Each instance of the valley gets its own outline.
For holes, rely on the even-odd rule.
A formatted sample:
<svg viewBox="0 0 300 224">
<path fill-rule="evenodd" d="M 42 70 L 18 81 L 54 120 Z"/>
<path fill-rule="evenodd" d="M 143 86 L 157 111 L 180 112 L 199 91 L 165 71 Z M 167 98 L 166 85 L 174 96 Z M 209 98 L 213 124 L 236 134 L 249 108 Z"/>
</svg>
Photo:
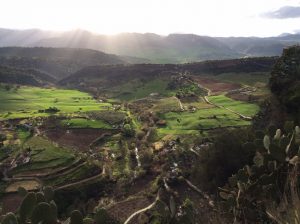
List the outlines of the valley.
<svg viewBox="0 0 300 224">
<path fill-rule="evenodd" d="M 0 114 L 1 134 L 4 138 L 1 154 L 1 166 L 3 178 L 0 184 L 3 212 L 15 212 L 21 202 L 18 191 L 22 188 L 33 192 L 45 186 L 51 186 L 55 192 L 55 198 L 58 203 L 58 211 L 62 214 L 68 214 L 69 206 L 88 206 L 91 202 L 95 207 L 97 200 L 108 200 L 101 202 L 107 211 L 115 220 L 133 223 L 139 215 L 133 213 L 140 209 L 151 210 L 156 206 L 155 193 L 161 180 L 165 181 L 166 175 L 171 175 L 170 171 L 165 171 L 165 160 L 171 156 L 176 147 L 192 147 L 192 153 L 198 154 L 194 141 L 205 142 L 224 129 L 246 128 L 259 109 L 259 104 L 268 94 L 265 90 L 268 77 L 268 72 L 225 73 L 214 75 L 180 72 L 172 67 L 160 67 L 145 65 L 150 72 L 151 79 L 147 74 L 138 75 L 133 73 L 116 82 L 108 78 L 115 74 L 121 74 L 114 71 L 115 67 L 107 67 L 109 76 L 104 75 L 98 76 L 93 72 L 89 80 L 89 73 L 85 72 L 84 78 L 77 87 L 76 81 L 63 80 L 58 84 L 36 87 L 2 83 L 0 87 Z M 132 221 L 127 214 L 121 212 L 125 205 L 132 214 Z M 80 192 L 84 192 L 77 202 L 71 196 Z M 110 88 L 94 88 L 105 85 Z M 233 84 L 232 77 L 238 77 Z"/>
<path fill-rule="evenodd" d="M 299 127 L 290 119 L 297 117 L 298 93 L 297 67 L 293 61 L 299 54 L 297 47 L 285 50 L 281 58 L 273 57 L 235 59 L 181 64 L 98 64 L 85 66 L 78 59 L 79 67 L 68 75 L 52 75 L 49 69 L 43 70 L 40 65 L 24 64 L 13 67 L 4 65 L 3 78 L 0 84 L 0 202 L 2 220 L 21 219 L 23 212 L 28 215 L 25 205 L 36 211 L 42 206 L 52 206 L 52 210 L 41 216 L 33 213 L 26 220 L 40 219 L 49 224 L 68 222 L 76 217 L 85 224 L 120 223 L 137 224 L 180 223 L 186 224 L 209 223 L 231 223 L 234 218 L 254 224 L 271 218 L 267 213 L 252 217 L 253 211 L 263 212 L 259 206 L 260 199 L 267 201 L 266 195 L 273 186 L 284 187 L 288 178 L 281 183 L 278 178 L 296 168 L 300 136 Z M 25 50 L 26 55 L 39 53 L 45 56 L 49 49 L 38 50 L 34 48 Z M 292 86 L 284 91 L 277 86 L 286 83 Z M 249 206 L 248 199 L 256 202 L 255 206 Z M 247 213 L 247 217 L 242 216 L 241 209 Z M 276 129 L 274 123 L 283 129 Z M 233 213 L 233 208 L 240 213 Z M 286 107 L 294 113 L 287 112 Z"/>
</svg>

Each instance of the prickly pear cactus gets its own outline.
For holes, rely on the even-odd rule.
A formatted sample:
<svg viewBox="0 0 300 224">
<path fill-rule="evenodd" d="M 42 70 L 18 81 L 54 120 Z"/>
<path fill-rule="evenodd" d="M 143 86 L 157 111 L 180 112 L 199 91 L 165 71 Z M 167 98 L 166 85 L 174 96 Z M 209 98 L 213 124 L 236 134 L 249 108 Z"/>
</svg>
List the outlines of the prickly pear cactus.
<svg viewBox="0 0 300 224">
<path fill-rule="evenodd" d="M 83 217 L 80 211 L 76 210 L 72 211 L 70 219 L 70 224 L 83 224 Z"/>
<path fill-rule="evenodd" d="M 94 220 L 90 218 L 84 218 L 83 220 L 83 224 L 94 224 Z"/>
<path fill-rule="evenodd" d="M 29 218 L 30 218 L 35 207 L 37 202 L 36 195 L 35 193 L 31 192 L 26 195 L 21 204 L 19 209 L 20 221 L 22 223 L 26 223 Z"/>
<path fill-rule="evenodd" d="M 45 190 L 43 190 L 46 201 L 49 202 L 53 200 L 54 196 L 54 192 L 52 187 L 48 186 L 43 189 Z"/>
<path fill-rule="evenodd" d="M 51 214 L 50 212 L 51 217 L 51 221 L 52 220 L 56 222 L 58 218 L 58 212 L 56 203 L 53 201 L 50 202 L 50 206 Z"/>
<path fill-rule="evenodd" d="M 43 192 L 38 192 L 36 193 L 37 203 L 43 202 L 46 202 L 46 200 Z"/>
<path fill-rule="evenodd" d="M 2 222 L 2 224 L 18 224 L 17 218 L 16 218 L 15 214 L 11 213 L 7 213 L 3 219 Z"/>
<path fill-rule="evenodd" d="M 291 122 L 285 125 L 285 131 L 284 134 L 281 130 L 274 127 L 270 127 L 267 135 L 262 138 L 257 138 L 253 144 L 256 148 L 256 154 L 253 160 L 254 164 L 250 166 L 246 166 L 228 179 L 228 184 L 222 188 L 220 188 L 220 198 L 224 200 L 221 204 L 224 210 L 232 214 L 232 217 L 241 218 L 242 221 L 246 216 L 247 219 L 257 223 L 262 220 L 256 219 L 254 214 L 259 214 L 258 208 L 266 208 L 263 204 L 269 200 L 276 201 L 281 197 L 277 190 L 285 188 L 285 178 L 290 166 L 297 166 L 300 162 L 300 129 L 297 125 L 294 129 L 291 126 Z M 291 130 L 291 132 L 287 132 L 287 130 Z"/>
<path fill-rule="evenodd" d="M 25 197 L 27 194 L 28 193 L 26 189 L 22 187 L 19 187 L 18 190 L 18 194 L 23 197 Z"/>
<path fill-rule="evenodd" d="M 37 224 L 41 223 L 46 224 L 52 224 L 56 222 L 53 220 L 53 216 L 51 214 L 51 208 L 49 204 L 45 202 L 42 202 L 38 204 L 33 211 L 31 219 L 31 224 Z"/>
</svg>

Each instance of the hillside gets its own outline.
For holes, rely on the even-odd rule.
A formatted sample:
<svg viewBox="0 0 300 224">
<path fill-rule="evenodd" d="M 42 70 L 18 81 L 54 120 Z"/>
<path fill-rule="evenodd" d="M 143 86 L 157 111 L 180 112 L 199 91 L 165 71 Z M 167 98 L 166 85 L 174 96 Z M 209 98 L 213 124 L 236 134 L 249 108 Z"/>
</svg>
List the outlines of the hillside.
<svg viewBox="0 0 300 224">
<path fill-rule="evenodd" d="M 293 220 L 299 213 L 294 203 L 287 203 L 298 199 L 286 186 L 298 178 L 289 180 L 299 162 L 298 155 L 300 132 L 291 120 L 280 130 L 276 130 L 273 120 L 264 121 L 258 129 L 251 124 L 259 112 L 265 109 L 264 102 L 274 97 L 287 109 L 298 114 L 299 48 L 285 49 L 282 58 L 273 57 L 251 58 L 183 64 L 139 64 L 88 66 L 61 80 L 58 87 L 38 87 L 0 84 L 0 176 L 0 199 L 2 206 L 2 222 L 25 216 L 30 220 L 38 219 L 40 207 L 51 208 L 39 218 L 54 223 L 58 220 L 65 221 L 69 216 L 73 221 L 78 216 L 81 224 L 83 218 L 90 223 L 174 223 L 221 223 L 271 223 L 275 213 L 283 220 Z M 25 204 L 32 200 L 33 215 L 28 217 Z M 285 203 L 284 213 L 277 213 L 280 203 Z M 270 90 L 268 90 L 268 80 L 271 75 Z M 272 110 L 276 111 L 281 109 L 275 105 Z"/>
<path fill-rule="evenodd" d="M 67 32 L 52 32 L 36 30 L 8 30 L 2 29 L 0 32 L 0 46 L 58 47 L 63 48 L 69 47 L 76 48 L 87 48 L 124 56 L 122 59 L 131 63 L 142 63 L 146 62 L 159 63 L 183 63 L 210 60 L 238 58 L 248 56 L 254 57 L 257 56 L 279 56 L 284 47 L 296 44 L 300 42 L 300 38 L 299 34 L 288 34 L 275 37 L 260 38 L 256 37 L 214 37 L 202 36 L 191 34 L 171 34 L 167 36 L 161 36 L 156 34 L 148 33 L 143 34 L 139 33 L 124 33 L 116 35 L 99 35 L 83 30 L 75 30 Z M 141 58 L 137 61 L 133 58 Z"/>
<path fill-rule="evenodd" d="M 213 76 L 222 73 L 228 73 L 232 72 L 236 73 L 249 72 L 266 72 L 271 71 L 271 69 L 277 59 L 276 57 L 265 58 L 257 58 L 237 59 L 231 60 L 209 61 L 185 64 L 148 64 L 126 65 L 96 66 L 87 67 L 71 75 L 60 81 L 61 85 L 96 87 L 100 85 L 104 88 L 109 87 L 112 85 L 118 85 L 136 78 L 148 80 L 152 78 L 160 76 L 163 77 L 168 77 L 180 73 L 190 73 L 196 75 L 206 75 L 208 74 Z"/>
<path fill-rule="evenodd" d="M 127 62 L 121 58 L 115 55 L 107 54 L 99 51 L 86 49 L 58 48 L 50 48 L 36 47 L 32 48 L 18 47 L 5 47 L 0 49 L 0 65 L 14 67 L 24 69 L 35 69 L 45 73 L 57 80 L 59 80 L 80 69 L 86 66 L 96 65 L 113 64 L 123 64 Z"/>
<path fill-rule="evenodd" d="M 38 86 L 47 85 L 55 82 L 55 79 L 47 74 L 43 72 L 33 69 L 24 69 L 13 67 L 1 66 L 0 64 L 0 83 L 7 83 L 12 84 L 27 85 Z"/>
</svg>

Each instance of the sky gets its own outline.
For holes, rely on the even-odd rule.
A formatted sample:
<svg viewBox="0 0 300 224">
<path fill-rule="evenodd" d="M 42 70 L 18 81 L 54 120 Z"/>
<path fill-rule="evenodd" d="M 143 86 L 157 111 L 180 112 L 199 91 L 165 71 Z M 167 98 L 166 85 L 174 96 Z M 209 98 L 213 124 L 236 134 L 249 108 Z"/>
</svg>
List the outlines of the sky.
<svg viewBox="0 0 300 224">
<path fill-rule="evenodd" d="M 151 33 L 155 33 L 165 35 L 172 33 L 192 33 L 200 35 L 217 36 L 258 36 L 262 37 L 278 35 L 282 33 L 289 33 L 300 32 L 300 0 L 25 0 L 0 0 L 1 9 L 0 16 L 0 28 L 23 29 L 37 28 L 45 30 L 54 30 L 61 31 L 77 29 L 83 29 L 102 34 L 114 34 L 126 32 Z"/>
</svg>

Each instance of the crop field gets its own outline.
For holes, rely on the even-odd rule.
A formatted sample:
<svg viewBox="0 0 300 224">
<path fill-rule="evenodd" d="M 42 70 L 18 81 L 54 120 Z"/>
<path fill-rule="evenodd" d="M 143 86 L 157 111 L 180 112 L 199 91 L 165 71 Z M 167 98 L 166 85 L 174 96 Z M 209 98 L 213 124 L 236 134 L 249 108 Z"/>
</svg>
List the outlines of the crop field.
<svg viewBox="0 0 300 224">
<path fill-rule="evenodd" d="M 178 101 L 175 97 L 166 97 L 168 98 L 163 98 L 158 100 L 155 104 L 153 108 L 153 110 L 159 112 L 159 113 L 163 113 L 173 111 L 179 111 L 180 109 L 180 107 Z"/>
<path fill-rule="evenodd" d="M 21 87 L 17 89 L 5 90 L 4 88 L 0 88 L 0 120 L 16 118 L 34 117 L 41 116 L 47 116 L 50 114 L 40 111 L 53 107 L 57 108 L 59 114 L 76 113 L 83 112 L 104 110 L 112 106 L 110 103 L 99 103 L 91 97 L 88 93 L 84 93 L 76 90 L 68 90 L 51 88 L 47 89 L 46 88 L 28 87 Z"/>
<path fill-rule="evenodd" d="M 88 151 L 89 149 L 89 145 L 101 135 L 106 133 L 110 133 L 110 131 L 108 130 L 99 129 L 87 128 L 80 128 L 78 129 L 70 129 L 66 130 L 62 129 L 55 130 L 55 129 L 46 131 L 45 134 L 50 140 L 55 142 L 62 146 L 76 150 L 83 151 Z"/>
<path fill-rule="evenodd" d="M 216 80 L 225 81 L 233 83 L 239 83 L 243 85 L 255 86 L 258 83 L 264 83 L 264 84 L 268 83 L 270 75 L 269 73 L 254 72 L 252 73 L 224 73 L 217 75 L 213 77 Z"/>
<path fill-rule="evenodd" d="M 255 104 L 248 103 L 240 101 L 234 100 L 223 95 L 218 95 L 216 96 L 210 96 L 209 99 L 212 103 L 225 107 L 234 111 L 242 114 L 246 116 L 253 116 L 258 112 L 259 108 L 259 106 Z"/>
<path fill-rule="evenodd" d="M 234 127 L 250 125 L 251 121 L 243 120 L 236 114 L 225 109 L 226 108 L 231 109 L 233 111 L 242 114 L 242 115 L 252 117 L 257 113 L 259 109 L 259 105 L 234 100 L 223 95 L 218 95 L 214 96 L 210 96 L 209 99 L 212 102 L 217 105 L 225 107 L 225 108 L 221 108 L 208 104 L 204 102 L 196 102 L 190 103 L 185 106 L 192 105 L 196 107 L 196 110 L 193 112 L 189 111 L 177 112 L 167 112 L 160 115 L 162 119 L 166 121 L 166 126 L 158 129 L 159 136 L 162 136 L 167 134 L 176 135 L 192 135 L 190 134 L 198 135 L 201 130 L 203 134 L 203 132 L 211 129 L 229 127 Z"/>
<path fill-rule="evenodd" d="M 134 82 L 134 81 L 130 82 L 118 87 L 118 89 L 119 89 L 123 90 L 115 97 L 121 100 L 131 100 L 140 99 L 148 96 L 152 93 L 157 93 L 163 96 L 170 96 L 175 94 L 172 91 L 167 89 L 167 88 L 169 81 L 167 80 L 159 79 L 155 79 L 144 83 L 138 81 Z"/>
<path fill-rule="evenodd" d="M 163 119 L 167 121 L 166 131 L 169 130 L 182 130 L 182 132 L 196 130 L 204 130 L 214 128 L 232 126 L 239 126 L 250 125 L 249 121 L 242 120 L 236 115 L 224 109 L 218 108 L 211 108 L 205 109 L 198 110 L 194 113 L 190 112 L 170 112 L 163 115 Z"/>
<path fill-rule="evenodd" d="M 40 172 L 43 169 L 50 169 L 62 166 L 67 166 L 72 163 L 75 159 L 74 155 L 69 149 L 59 147 L 55 145 L 51 142 L 44 138 L 40 137 L 32 137 L 24 144 L 23 149 L 31 149 L 31 155 L 30 162 L 26 164 L 16 167 L 12 172 L 17 173 L 31 171 L 36 171 Z"/>
<path fill-rule="evenodd" d="M 226 92 L 240 88 L 242 86 L 238 83 L 232 83 L 227 81 L 215 79 L 214 77 L 210 76 L 209 77 L 203 76 L 196 76 L 193 78 L 197 81 L 196 82 L 212 91 L 214 93 L 219 93 Z"/>
<path fill-rule="evenodd" d="M 107 129 L 111 129 L 112 127 L 111 125 L 101 120 L 94 120 L 83 118 L 74 118 L 70 119 L 66 119 L 61 121 L 62 125 L 67 127 L 70 128 L 90 128 Z"/>
</svg>

